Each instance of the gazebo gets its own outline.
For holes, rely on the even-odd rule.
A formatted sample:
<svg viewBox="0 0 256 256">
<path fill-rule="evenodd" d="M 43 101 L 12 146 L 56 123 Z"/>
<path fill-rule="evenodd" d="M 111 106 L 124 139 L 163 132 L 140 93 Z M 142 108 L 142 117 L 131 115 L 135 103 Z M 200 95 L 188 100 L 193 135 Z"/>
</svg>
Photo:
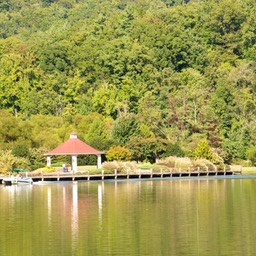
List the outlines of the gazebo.
<svg viewBox="0 0 256 256">
<path fill-rule="evenodd" d="M 47 157 L 47 166 L 51 166 L 51 156 L 60 155 L 70 155 L 72 159 L 72 171 L 77 171 L 77 156 L 80 155 L 96 155 L 97 157 L 97 168 L 101 168 L 101 155 L 105 153 L 101 151 L 99 151 L 88 145 L 79 139 L 77 137 L 77 133 L 73 132 L 72 132 L 69 139 L 54 149 L 50 151 L 45 154 Z"/>
</svg>

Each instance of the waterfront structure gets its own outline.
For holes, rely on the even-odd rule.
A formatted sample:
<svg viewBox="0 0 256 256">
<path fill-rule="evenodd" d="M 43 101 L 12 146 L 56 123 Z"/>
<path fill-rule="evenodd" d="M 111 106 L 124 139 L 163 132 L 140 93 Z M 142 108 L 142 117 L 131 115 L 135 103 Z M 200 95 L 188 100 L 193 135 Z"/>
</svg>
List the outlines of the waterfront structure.
<svg viewBox="0 0 256 256">
<path fill-rule="evenodd" d="M 61 174 L 57 172 L 51 173 L 43 173 L 43 172 L 39 175 L 33 176 L 35 175 L 30 176 L 33 181 L 36 185 L 38 182 L 47 182 L 70 181 L 76 182 L 81 181 L 100 180 L 104 181 L 105 180 L 125 180 L 134 179 L 138 180 L 159 179 L 191 179 L 201 177 L 207 178 L 216 176 L 223 177 L 231 177 L 235 178 L 236 175 L 239 175 L 236 177 L 241 178 L 242 171 L 233 169 L 229 170 L 224 169 L 224 170 L 215 170 L 213 171 L 196 169 L 198 170 L 175 170 L 170 168 L 169 170 L 164 170 L 162 169 L 155 172 L 154 173 L 153 169 L 149 170 L 142 170 L 138 169 L 136 172 L 128 170 L 120 173 L 116 170 L 111 173 L 104 173 L 104 170 L 101 170 L 101 172 L 95 174 L 85 173 L 81 173 L 77 174 L 73 173 L 63 173 Z M 4 179 L 0 177 L 0 183 Z M 30 173 L 27 174 L 30 175 Z"/>
<path fill-rule="evenodd" d="M 76 172 L 77 170 L 77 157 L 80 155 L 96 155 L 97 157 L 97 168 L 101 168 L 101 155 L 105 153 L 97 150 L 87 144 L 81 140 L 77 138 L 77 133 L 73 132 L 72 132 L 69 139 L 54 149 L 50 151 L 45 154 L 47 157 L 47 166 L 51 166 L 51 156 L 60 155 L 70 155 L 72 160 L 72 171 Z"/>
</svg>

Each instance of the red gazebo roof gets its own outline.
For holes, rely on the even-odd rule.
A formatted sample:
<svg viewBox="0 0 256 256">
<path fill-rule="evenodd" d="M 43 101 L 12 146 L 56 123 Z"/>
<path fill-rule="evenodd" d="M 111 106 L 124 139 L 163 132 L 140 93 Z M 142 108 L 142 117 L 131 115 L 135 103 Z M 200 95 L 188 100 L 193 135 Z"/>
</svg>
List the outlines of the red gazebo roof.
<svg viewBox="0 0 256 256">
<path fill-rule="evenodd" d="M 97 155 L 105 153 L 97 150 L 77 138 L 77 134 L 73 132 L 72 132 L 69 139 L 54 149 L 46 153 L 46 155 L 50 156 L 53 155 Z"/>
</svg>

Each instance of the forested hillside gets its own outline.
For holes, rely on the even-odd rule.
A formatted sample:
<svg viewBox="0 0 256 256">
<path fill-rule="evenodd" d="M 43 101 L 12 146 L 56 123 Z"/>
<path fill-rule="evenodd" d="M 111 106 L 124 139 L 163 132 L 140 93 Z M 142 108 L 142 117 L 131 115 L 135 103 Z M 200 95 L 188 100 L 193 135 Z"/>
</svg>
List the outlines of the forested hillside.
<svg viewBox="0 0 256 256">
<path fill-rule="evenodd" d="M 35 152 L 42 152 L 55 146 L 67 139 L 71 131 L 75 130 L 81 139 L 101 150 L 107 150 L 112 146 L 123 146 L 131 150 L 133 160 L 153 160 L 160 156 L 177 155 L 195 156 L 195 150 L 199 141 L 206 138 L 216 157 L 230 163 L 238 159 L 256 159 L 256 103 L 255 99 L 256 81 L 256 0 L 111 0 L 0 0 L 0 150 L 12 149 L 12 153 L 21 156 L 29 157 L 31 162 Z"/>
</svg>

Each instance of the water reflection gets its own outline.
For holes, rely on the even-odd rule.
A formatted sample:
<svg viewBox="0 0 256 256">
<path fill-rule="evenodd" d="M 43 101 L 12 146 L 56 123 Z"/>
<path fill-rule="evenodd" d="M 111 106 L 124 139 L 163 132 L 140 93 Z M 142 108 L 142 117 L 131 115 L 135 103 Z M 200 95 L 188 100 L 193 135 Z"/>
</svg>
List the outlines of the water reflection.
<svg viewBox="0 0 256 256">
<path fill-rule="evenodd" d="M 52 216 L 51 218 L 52 212 L 52 200 L 51 193 L 51 189 L 50 186 L 47 190 L 47 202 L 48 216 L 47 214 L 48 218 L 48 225 L 51 226 L 51 222 Z"/>
<path fill-rule="evenodd" d="M 63 208 L 64 210 L 63 211 L 65 214 L 66 210 L 66 193 L 67 187 L 65 186 L 64 185 L 62 190 L 64 191 L 62 191 L 63 197 L 63 201 L 62 199 L 63 203 Z"/>
<path fill-rule="evenodd" d="M 98 208 L 99 224 L 100 230 L 102 230 L 102 215 L 103 199 L 103 190 L 104 186 L 103 188 L 104 183 L 100 184 L 98 186 Z"/>
<path fill-rule="evenodd" d="M 72 209 L 71 220 L 71 224 L 72 242 L 72 248 L 75 249 L 77 245 L 78 237 L 78 227 L 79 229 L 78 222 L 78 187 L 77 183 L 73 183 L 72 190 Z"/>
<path fill-rule="evenodd" d="M 23 187 L 0 187 L 0 198 L 2 206 L 0 213 L 0 224 L 1 228 L 0 239 L 0 255 L 127 255 L 252 255 L 256 251 L 254 240 L 256 233 L 254 228 L 256 205 L 256 180 L 220 179 L 187 179 L 189 180 L 124 181 L 69 183 L 55 185 Z"/>
</svg>

